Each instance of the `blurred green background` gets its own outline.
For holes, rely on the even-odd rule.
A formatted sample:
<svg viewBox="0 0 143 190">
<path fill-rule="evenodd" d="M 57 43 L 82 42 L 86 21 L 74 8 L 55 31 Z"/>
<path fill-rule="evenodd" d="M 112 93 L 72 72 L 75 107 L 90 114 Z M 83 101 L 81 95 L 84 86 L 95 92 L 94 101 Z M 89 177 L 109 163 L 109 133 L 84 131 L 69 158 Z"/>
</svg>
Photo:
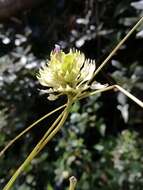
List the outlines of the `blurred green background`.
<svg viewBox="0 0 143 190">
<path fill-rule="evenodd" d="M 1 149 L 13 138 L 34 121 L 48 112 L 61 105 L 65 102 L 64 96 L 53 102 L 48 101 L 46 95 L 42 95 L 39 90 L 41 87 L 36 78 L 36 74 L 40 66 L 45 63 L 54 44 L 59 44 L 66 52 L 69 48 L 74 47 L 84 52 L 87 58 L 95 59 L 98 66 L 111 50 L 122 38 L 136 22 L 141 16 L 143 12 L 143 0 L 134 1 L 132 0 L 64 0 L 22 0 L 5 0 L 0 2 L 0 114 L 0 147 Z M 143 109 L 130 100 L 121 93 L 111 91 L 92 97 L 83 100 L 75 104 L 63 129 L 49 144 L 32 162 L 18 179 L 12 189 L 15 190 L 60 190 L 67 189 L 69 183 L 68 179 L 71 175 L 75 175 L 78 180 L 77 190 L 130 190 L 134 189 L 139 190 L 143 190 Z M 95 79 L 103 83 L 113 84 L 117 83 L 132 93 L 143 101 L 143 25 L 133 34 Z M 0 190 L 4 186 L 14 171 L 19 166 L 39 140 L 58 114 L 56 114 L 50 118 L 44 121 L 14 144 L 0 159 Z"/>
</svg>

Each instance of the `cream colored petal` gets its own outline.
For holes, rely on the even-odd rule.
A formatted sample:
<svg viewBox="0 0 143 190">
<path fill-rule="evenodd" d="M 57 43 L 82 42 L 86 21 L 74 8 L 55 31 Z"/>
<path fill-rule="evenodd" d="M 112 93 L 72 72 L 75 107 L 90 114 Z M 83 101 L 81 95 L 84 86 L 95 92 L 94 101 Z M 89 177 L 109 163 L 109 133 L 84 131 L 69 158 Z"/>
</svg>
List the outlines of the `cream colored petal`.
<svg viewBox="0 0 143 190">
<path fill-rule="evenodd" d="M 91 84 L 90 88 L 96 90 L 100 89 L 105 88 L 109 85 L 108 84 L 104 84 L 104 85 L 96 81 L 95 81 Z"/>
<path fill-rule="evenodd" d="M 57 99 L 59 97 L 57 95 L 49 94 L 48 99 L 51 101 L 53 101 Z"/>
<path fill-rule="evenodd" d="M 91 65 L 89 67 L 88 74 L 86 78 L 85 79 L 86 81 L 90 80 L 93 76 L 93 74 L 95 70 L 96 67 L 95 62 L 91 61 L 93 62 L 88 64 Z"/>
<path fill-rule="evenodd" d="M 87 59 L 85 62 L 83 69 L 81 71 L 81 77 L 83 80 L 83 82 L 90 80 L 93 76 L 94 70 L 95 72 L 96 65 L 94 61 Z"/>
</svg>

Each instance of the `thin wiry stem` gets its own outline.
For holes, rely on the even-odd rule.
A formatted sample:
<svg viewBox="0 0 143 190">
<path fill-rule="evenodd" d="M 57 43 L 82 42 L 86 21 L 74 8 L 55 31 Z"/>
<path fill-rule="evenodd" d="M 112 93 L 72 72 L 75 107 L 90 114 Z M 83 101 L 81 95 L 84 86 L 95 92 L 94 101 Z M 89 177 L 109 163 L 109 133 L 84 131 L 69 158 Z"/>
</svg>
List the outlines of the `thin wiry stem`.
<svg viewBox="0 0 143 190">
<path fill-rule="evenodd" d="M 40 141 L 40 145 L 36 152 L 36 155 L 42 150 L 44 146 L 42 145 L 45 144 L 46 146 L 45 142 L 47 138 L 54 129 L 55 127 L 56 129 L 55 125 L 56 126 L 63 116 L 63 115 L 65 111 L 63 111 L 60 115 L 54 122 L 50 128 L 49 128 Z"/>
<path fill-rule="evenodd" d="M 55 126 L 57 123 L 58 121 L 60 123 L 58 124 L 56 128 L 51 132 L 50 128 L 40 141 L 33 150 L 23 163 L 16 171 L 9 181 L 3 189 L 4 190 L 8 190 L 10 189 L 17 178 L 23 171 L 27 165 L 31 162 L 36 155 L 43 149 L 46 144 L 45 145 L 45 140 L 46 138 L 46 143 L 48 143 L 56 134 L 61 128 L 66 120 L 68 116 L 71 106 L 73 102 L 74 101 L 68 100 L 68 101 L 67 105 L 65 109 L 57 119 L 53 124 L 51 127 L 53 130 L 53 125 Z M 59 121 L 59 117 L 61 117 L 62 114 L 62 118 L 60 118 L 61 119 L 60 122 Z M 48 131 L 50 130 L 51 133 L 49 135 Z M 47 134 L 48 133 L 49 136 L 46 136 Z"/>
<path fill-rule="evenodd" d="M 40 146 L 46 137 L 45 134 L 35 147 L 26 159 L 20 166 L 13 175 L 9 181 L 3 189 L 4 190 L 9 190 L 12 186 L 15 181 L 18 177 L 23 171 L 27 165 L 31 162 L 38 153 L 40 149 Z M 49 130 L 49 129 L 54 128 L 52 127 L 56 125 L 59 120 L 60 118 L 61 120 L 61 115 L 63 115 L 63 113 L 60 114 L 60 115 L 50 128 L 48 129 L 47 133 Z"/>
<path fill-rule="evenodd" d="M 81 96 L 80 96 L 79 100 L 80 100 L 87 97 L 98 94 L 99 93 L 100 93 L 110 90 L 114 89 L 116 87 L 113 85 L 111 86 L 110 86 L 97 90 L 92 92 L 88 92 Z"/>
<path fill-rule="evenodd" d="M 39 119 L 37 120 L 24 130 L 18 135 L 7 144 L 4 148 L 4 150 L 3 148 L 0 152 L 0 157 L 4 154 L 7 149 L 11 146 L 21 137 L 31 129 L 34 127 L 43 120 L 45 119 L 54 113 L 58 111 L 66 106 L 66 104 L 63 105 L 55 109 L 49 113 L 43 116 Z"/>
<path fill-rule="evenodd" d="M 63 116 L 60 122 L 57 126 L 53 131 L 51 129 L 51 133 L 48 135 L 45 134 L 44 137 L 45 135 L 45 139 L 43 136 L 43 141 L 41 145 L 40 144 L 40 149 L 37 151 L 39 152 L 43 149 L 48 142 L 54 137 L 61 128 L 65 122 L 67 118 L 71 107 L 74 101 L 74 99 L 72 100 L 67 101 L 69 102 L 69 103 L 66 108 L 64 112 L 63 111 Z"/>
<path fill-rule="evenodd" d="M 80 99 L 86 98 L 86 97 L 98 94 L 99 93 L 105 92 L 111 90 L 116 89 L 122 92 L 123 93 L 129 98 L 141 107 L 143 108 L 143 102 L 134 96 L 126 90 L 120 86 L 118 85 L 111 85 L 113 86 L 109 86 L 98 90 L 92 92 L 88 92 L 88 93 L 80 97 Z"/>
<path fill-rule="evenodd" d="M 106 64 L 113 56 L 117 51 L 123 44 L 130 36 L 138 27 L 143 21 L 143 17 L 140 18 L 140 19 L 134 26 L 127 34 L 117 45 L 111 52 L 107 57 L 101 64 L 94 73 L 94 75 L 90 81 L 89 80 L 89 84 L 95 76 L 99 73 Z"/>
<path fill-rule="evenodd" d="M 115 87 L 127 96 L 141 107 L 143 108 L 143 102 L 137 98 L 127 91 L 120 86 L 119 85 L 115 85 Z"/>
</svg>

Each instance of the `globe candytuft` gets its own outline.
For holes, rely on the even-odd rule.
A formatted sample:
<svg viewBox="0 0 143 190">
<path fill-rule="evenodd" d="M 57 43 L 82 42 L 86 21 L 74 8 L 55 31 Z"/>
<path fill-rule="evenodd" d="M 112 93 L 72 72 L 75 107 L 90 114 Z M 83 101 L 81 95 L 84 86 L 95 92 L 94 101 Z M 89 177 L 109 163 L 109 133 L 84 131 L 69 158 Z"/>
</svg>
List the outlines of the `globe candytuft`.
<svg viewBox="0 0 143 190">
<path fill-rule="evenodd" d="M 70 95 L 74 96 L 77 95 L 81 95 L 83 91 L 87 90 L 89 88 L 88 83 L 92 78 L 95 70 L 95 60 L 85 59 L 85 55 L 79 51 L 74 49 L 70 49 L 69 53 L 64 53 L 60 48 L 60 47 L 56 45 L 54 50 L 52 51 L 50 55 L 50 59 L 45 66 L 40 69 L 37 77 L 41 85 L 42 85 L 51 89 L 46 90 L 46 92 L 51 96 L 47 97 L 51 100 L 57 99 L 56 98 L 60 95 Z"/>
</svg>

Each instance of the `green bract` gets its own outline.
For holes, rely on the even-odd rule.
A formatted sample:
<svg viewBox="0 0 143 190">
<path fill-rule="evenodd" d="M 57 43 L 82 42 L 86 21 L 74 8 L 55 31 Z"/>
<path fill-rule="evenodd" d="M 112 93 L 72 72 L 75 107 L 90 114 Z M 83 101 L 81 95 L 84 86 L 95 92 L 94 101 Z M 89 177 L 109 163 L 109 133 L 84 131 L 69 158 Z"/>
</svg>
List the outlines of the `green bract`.
<svg viewBox="0 0 143 190">
<path fill-rule="evenodd" d="M 71 49 L 70 49 L 69 53 L 65 53 L 61 50 L 56 51 L 56 50 L 52 51 L 50 57 L 50 59 L 46 65 L 42 68 L 39 71 L 38 77 L 40 84 L 46 87 L 47 87 L 51 88 L 45 91 L 50 94 L 49 99 L 52 100 L 56 99 L 59 95 L 63 95 L 63 94 L 67 95 L 71 95 L 73 96 L 78 95 L 80 96 L 82 92 L 89 88 L 88 84 L 86 83 L 91 79 L 92 79 L 95 69 L 95 61 L 89 59 L 85 59 L 85 58 L 84 54 L 79 51 Z"/>
</svg>

